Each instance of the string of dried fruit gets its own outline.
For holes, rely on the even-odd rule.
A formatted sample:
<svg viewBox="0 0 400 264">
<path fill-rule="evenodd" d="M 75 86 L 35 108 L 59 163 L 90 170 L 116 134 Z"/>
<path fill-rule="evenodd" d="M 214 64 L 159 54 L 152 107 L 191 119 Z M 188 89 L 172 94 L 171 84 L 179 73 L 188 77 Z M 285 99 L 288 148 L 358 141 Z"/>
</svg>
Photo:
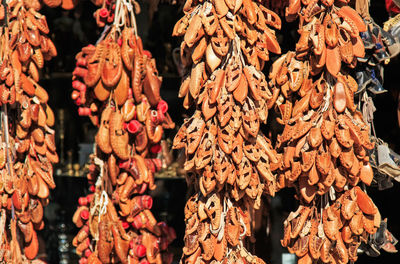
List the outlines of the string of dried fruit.
<svg viewBox="0 0 400 264">
<path fill-rule="evenodd" d="M 72 97 L 79 107 L 79 115 L 88 115 L 94 124 L 99 127 L 95 140 L 97 147 L 90 166 L 91 172 L 87 175 L 94 193 L 87 197 L 83 197 L 73 219 L 76 225 L 81 229 L 72 243 L 77 247 L 77 253 L 82 256 L 79 263 L 172 263 L 172 254 L 167 251 L 168 244 L 176 237 L 174 231 L 163 222 L 158 223 L 151 212 L 152 198 L 144 193 L 148 189 L 155 190 L 153 173 L 161 169 L 163 161 L 159 154 L 161 148 L 160 143 L 165 129 L 171 129 L 175 126 L 167 112 L 169 106 L 160 97 L 161 78 L 158 74 L 154 60 L 149 52 L 144 50 L 137 32 L 132 1 L 119 0 L 115 3 L 113 23 L 106 29 L 96 45 L 87 46 L 76 56 L 77 66 L 73 73 L 73 90 Z"/>
<path fill-rule="evenodd" d="M 60 7 L 66 10 L 71 10 L 75 8 L 79 3 L 79 0 L 23 0 L 25 6 L 29 7 L 27 8 L 32 8 L 38 11 L 43 7 L 43 5 L 47 6 L 51 8 L 55 8 Z M 115 9 L 115 0 L 90 0 L 94 5 L 98 6 L 107 5 L 109 6 L 113 4 Z M 112 19 L 111 21 L 108 23 L 112 23 Z"/>
<path fill-rule="evenodd" d="M 21 0 L 23 1 L 25 6 L 29 8 L 33 8 L 34 10 L 38 11 L 45 5 L 51 8 L 62 7 L 63 9 L 70 10 L 74 8 L 78 4 L 78 0 Z"/>
<path fill-rule="evenodd" d="M 62 8 L 66 10 L 70 10 L 75 8 L 78 5 L 79 1 L 77 0 L 23 0 L 25 4 L 26 5 L 30 8 L 34 8 L 37 12 L 39 10 L 45 5 L 51 8 L 61 7 Z M 94 0 L 90 0 L 94 3 L 97 2 Z"/>
<path fill-rule="evenodd" d="M 373 177 L 373 172 L 369 162 L 369 152 L 374 146 L 369 137 L 369 128 L 354 102 L 354 94 L 357 90 L 357 83 L 349 73 L 356 66 L 357 58 L 364 58 L 364 45 L 358 33 L 366 30 L 365 24 L 357 12 L 348 6 L 346 1 L 314 1 L 292 1 L 286 11 L 287 19 L 291 20 L 300 15 L 300 38 L 296 46 L 296 51 L 285 54 L 274 63 L 270 73 L 271 83 L 276 99 L 276 106 L 281 114 L 277 121 L 284 125 L 284 130 L 277 140 L 278 163 L 270 167 L 278 173 L 277 184 L 279 188 L 292 187 L 296 189 L 300 205 L 297 211 L 291 213 L 284 223 L 285 234 L 281 244 L 299 257 L 299 263 L 333 262 L 344 263 L 357 260 L 357 250 L 361 242 L 366 241 L 369 234 L 374 234 L 380 225 L 381 219 L 380 213 L 368 195 L 358 185 L 370 185 Z"/>
<path fill-rule="evenodd" d="M 133 190 L 134 197 L 129 202 L 131 207 L 128 216 L 122 218 L 120 211 L 116 211 L 116 207 L 105 192 L 101 192 L 93 186 L 91 190 L 95 192 L 79 199 L 79 206 L 73 217 L 73 221 L 80 230 L 71 243 L 76 247 L 76 253 L 81 256 L 79 263 L 139 263 L 143 264 L 148 263 L 172 263 L 172 254 L 167 252 L 168 245 L 176 238 L 175 231 L 163 222 L 157 222 L 150 210 L 153 202 L 152 197 L 148 195 L 143 195 L 143 191 Z M 89 182 L 100 180 L 102 161 L 95 157 L 93 162 L 90 166 L 90 171 L 88 176 Z M 95 162 L 99 162 L 100 166 L 96 165 Z"/>
<path fill-rule="evenodd" d="M 54 132 L 51 128 L 54 124 L 54 113 L 48 105 L 48 95 L 44 88 L 39 85 L 39 71 L 43 66 L 45 60 L 49 60 L 57 54 L 54 44 L 46 35 L 49 31 L 45 17 L 34 10 L 26 7 L 23 1 L 13 0 L 2 6 L 3 13 L 0 30 L 0 94 L 1 115 L 0 126 L 0 171 L 1 175 L 0 184 L 1 205 L 0 228 L 0 243 L 1 249 L 0 262 L 9 263 L 28 263 L 36 257 L 39 247 L 38 239 L 36 231 L 44 228 L 43 215 L 43 207 L 48 204 L 49 189 L 55 188 L 55 183 L 53 177 L 53 164 L 58 162 L 54 137 Z"/>
<path fill-rule="evenodd" d="M 360 245 L 360 241 L 366 241 L 370 235 L 375 233 L 381 222 L 381 217 L 377 208 L 370 198 L 358 185 L 343 192 L 339 193 L 337 198 L 329 202 L 321 196 L 319 201 L 312 205 L 301 204 L 295 212 L 292 211 L 284 223 L 285 226 L 284 237 L 281 241 L 282 245 L 288 248 L 289 252 L 295 254 L 299 257 L 299 263 L 316 263 L 317 260 L 327 263 L 334 261 L 341 263 L 353 262 L 357 260 L 357 250 Z M 325 204 L 325 207 L 318 207 L 317 204 Z"/>
<path fill-rule="evenodd" d="M 279 29 L 282 23 L 277 15 L 263 6 L 260 2 L 251 0 L 235 1 L 214 0 L 216 1 L 186 1 L 183 10 L 185 14 L 176 24 L 173 31 L 173 36 L 183 36 L 181 47 L 181 59 L 187 71 L 179 91 L 179 97 L 184 97 L 184 106 L 187 110 L 191 105 L 195 104 L 195 114 L 185 121 L 174 140 L 174 149 L 184 149 L 186 156 L 184 168 L 189 173 L 188 181 L 198 193 L 192 196 L 186 204 L 185 213 L 186 226 L 182 262 L 189 263 L 219 263 L 223 261 L 227 263 L 263 263 L 263 261 L 247 251 L 244 245 L 246 238 L 252 236 L 253 223 L 251 215 L 260 205 L 260 198 L 263 192 L 273 196 L 276 188 L 275 178 L 270 171 L 269 162 L 277 158 L 269 140 L 260 131 L 260 123 L 266 123 L 268 111 L 266 102 L 273 98 L 261 69 L 269 58 L 269 52 L 280 53 L 280 48 L 274 33 L 269 26 Z"/>
</svg>

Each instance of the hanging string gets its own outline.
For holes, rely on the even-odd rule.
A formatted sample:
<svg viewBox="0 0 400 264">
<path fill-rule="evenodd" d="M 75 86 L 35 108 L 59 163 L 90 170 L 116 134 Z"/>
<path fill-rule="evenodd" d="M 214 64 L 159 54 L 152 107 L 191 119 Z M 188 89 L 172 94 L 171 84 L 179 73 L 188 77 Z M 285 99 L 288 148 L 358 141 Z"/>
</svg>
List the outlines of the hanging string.
<svg viewBox="0 0 400 264">
<path fill-rule="evenodd" d="M 107 206 L 109 202 L 108 196 L 106 192 L 103 190 L 101 194 L 99 203 L 100 207 L 98 221 L 99 224 L 101 220 L 101 216 L 107 213 Z"/>
<path fill-rule="evenodd" d="M 129 0 L 117 0 L 116 3 L 115 12 L 115 16 L 113 24 L 113 28 L 119 32 L 120 32 L 122 27 L 124 27 L 128 23 L 126 20 L 127 17 L 131 17 L 130 18 L 129 24 L 134 28 L 134 33 L 137 38 L 138 36 L 136 21 L 134 13 L 134 8 L 131 1 Z"/>
<path fill-rule="evenodd" d="M 99 176 L 96 181 L 95 185 L 96 187 L 100 187 L 102 184 L 102 182 L 104 174 L 104 161 L 100 159 L 97 157 L 94 158 L 94 163 L 100 167 L 100 172 Z"/>
<path fill-rule="evenodd" d="M 116 3 L 115 11 L 115 15 L 113 23 L 113 27 L 117 29 L 125 25 L 125 16 L 123 16 L 124 12 L 123 11 L 123 7 L 121 4 L 121 0 L 117 0 Z"/>
<path fill-rule="evenodd" d="M 137 29 L 136 19 L 135 16 L 134 12 L 134 8 L 131 1 L 129 0 L 128 4 L 126 1 L 127 0 L 123 0 L 124 2 L 125 4 L 126 2 L 126 7 L 131 17 L 131 19 L 130 23 L 133 28 L 134 28 L 134 32 L 136 37 L 138 36 Z"/>
</svg>

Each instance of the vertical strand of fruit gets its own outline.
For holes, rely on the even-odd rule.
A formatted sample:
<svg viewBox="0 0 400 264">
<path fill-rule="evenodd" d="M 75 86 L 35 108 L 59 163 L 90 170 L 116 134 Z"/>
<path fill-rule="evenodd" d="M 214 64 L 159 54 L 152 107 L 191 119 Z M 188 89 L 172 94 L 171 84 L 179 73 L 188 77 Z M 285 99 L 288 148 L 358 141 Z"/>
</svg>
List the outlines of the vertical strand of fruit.
<svg viewBox="0 0 400 264">
<path fill-rule="evenodd" d="M 277 159 L 269 140 L 260 132 L 260 123 L 266 123 L 268 112 L 267 105 L 273 96 L 261 71 L 269 57 L 269 52 L 280 53 L 280 48 L 271 26 L 280 29 L 280 18 L 264 6 L 262 2 L 248 0 L 240 1 L 186 1 L 183 8 L 184 16 L 176 24 L 173 31 L 173 36 L 183 36 L 181 47 L 181 60 L 187 71 L 180 88 L 178 96 L 184 98 L 183 105 L 187 109 L 194 105 L 194 114 L 184 122 L 174 140 L 174 148 L 183 149 L 187 157 L 183 167 L 188 173 L 188 184 L 194 186 L 195 193 L 187 202 L 185 209 L 185 218 L 186 226 L 182 262 L 189 263 L 223 261 L 238 263 L 264 263 L 261 259 L 251 254 L 245 247 L 247 237 L 253 236 L 251 211 L 260 207 L 260 199 L 263 192 L 273 196 L 276 188 L 275 179 L 269 168 L 269 161 Z"/>
<path fill-rule="evenodd" d="M 116 1 L 104 1 L 103 5 L 95 13 L 96 22 L 101 28 L 107 25 L 96 45 L 84 47 L 76 57 L 77 65 L 73 73 L 73 87 L 72 98 L 79 107 L 78 114 L 89 116 L 94 125 L 98 126 L 98 131 L 95 137 L 96 149 L 91 158 L 90 171 L 87 176 L 93 193 L 80 198 L 78 208 L 73 217 L 73 221 L 80 230 L 73 240 L 73 244 L 81 258 L 79 263 L 172 263 L 172 255 L 167 249 L 170 242 L 175 239 L 175 231 L 163 222 L 157 222 L 151 211 L 153 201 L 151 196 L 145 194 L 146 190 L 156 188 L 153 174 L 161 169 L 164 157 L 159 155 L 164 129 L 174 129 L 174 124 L 169 116 L 167 103 L 161 99 L 160 90 L 162 79 L 158 74 L 154 60 L 149 52 L 143 49 L 141 40 L 137 33 L 135 14 L 139 7 L 136 2 L 125 0 Z"/>
<path fill-rule="evenodd" d="M 58 162 L 58 157 L 54 140 L 54 114 L 48 103 L 48 95 L 45 89 L 39 85 L 39 73 L 44 65 L 44 61 L 49 60 L 58 54 L 53 43 L 47 35 L 49 31 L 45 17 L 21 1 L 13 1 L 2 1 L 1 7 L 0 50 L 0 103 L 1 107 L 0 158 L 1 181 L 0 185 L 1 203 L 1 225 L 2 229 L 1 243 L 2 253 L 0 257 L 0 261 L 8 263 L 27 263 L 36 258 L 39 248 L 38 236 L 36 232 L 44 228 L 43 215 L 43 207 L 49 203 L 49 189 L 55 188 L 55 183 L 53 177 L 53 164 Z"/>
<path fill-rule="evenodd" d="M 369 160 L 369 153 L 374 146 L 369 137 L 369 128 L 354 102 L 354 94 L 357 90 L 357 83 L 351 75 L 358 59 L 364 57 L 364 47 L 359 33 L 366 30 L 364 22 L 354 9 L 348 6 L 348 0 L 314 0 L 312 1 L 291 1 L 286 9 L 286 19 L 292 21 L 299 17 L 300 21 L 299 33 L 300 37 L 296 45 L 296 51 L 285 54 L 274 63 L 270 72 L 270 84 L 277 97 L 275 107 L 280 113 L 278 120 L 284 127 L 282 134 L 278 136 L 276 148 L 279 162 L 273 166 L 277 176 L 278 188 L 295 187 L 300 205 L 295 212 L 291 212 L 284 224 L 284 236 L 280 243 L 299 258 L 298 263 L 335 262 L 340 264 L 357 261 L 357 250 L 361 243 L 366 241 L 369 234 L 374 234 L 380 225 L 381 217 L 376 206 L 366 193 L 365 185 L 370 185 L 373 178 L 373 172 Z"/>
</svg>

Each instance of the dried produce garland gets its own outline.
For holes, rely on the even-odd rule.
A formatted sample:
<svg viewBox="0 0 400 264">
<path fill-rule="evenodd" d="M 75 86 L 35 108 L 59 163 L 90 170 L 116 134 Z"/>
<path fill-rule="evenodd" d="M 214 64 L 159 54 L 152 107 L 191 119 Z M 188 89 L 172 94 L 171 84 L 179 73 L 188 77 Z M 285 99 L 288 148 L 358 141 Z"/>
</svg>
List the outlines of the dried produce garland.
<svg viewBox="0 0 400 264">
<path fill-rule="evenodd" d="M 13 0 L 1 6 L 0 27 L 0 100 L 1 109 L 0 132 L 0 170 L 1 174 L 0 187 L 1 200 L 0 219 L 0 263 L 27 263 L 36 258 L 39 246 L 37 231 L 44 229 L 43 214 L 43 207 L 48 204 L 49 189 L 55 188 L 55 183 L 53 177 L 53 164 L 59 162 L 54 137 L 54 113 L 47 103 L 49 98 L 45 89 L 38 84 L 40 70 L 44 65 L 44 61 L 49 60 L 58 54 L 52 41 L 47 35 L 49 31 L 45 16 L 26 6 L 24 1 Z"/>
<path fill-rule="evenodd" d="M 281 244 L 299 257 L 299 263 L 315 263 L 319 261 L 341 263 L 353 262 L 357 260 L 357 250 L 361 243 L 367 241 L 369 234 L 374 234 L 381 225 L 381 215 L 371 199 L 359 185 L 370 185 L 373 178 L 373 171 L 369 161 L 369 153 L 374 146 L 369 137 L 370 129 L 354 102 L 354 94 L 358 88 L 357 83 L 350 73 L 357 63 L 357 59 L 365 56 L 364 46 L 359 33 L 367 30 L 364 22 L 357 12 L 348 6 L 346 1 L 312 0 L 314 1 L 292 1 L 286 11 L 286 18 L 291 21 L 300 16 L 300 38 L 296 46 L 296 51 L 285 54 L 274 63 L 270 72 L 271 85 L 276 96 L 276 107 L 280 113 L 279 122 L 284 125 L 284 130 L 277 140 L 277 149 L 279 162 L 270 166 L 277 174 L 277 184 L 279 188 L 292 187 L 296 189 L 300 205 L 297 211 L 291 213 L 284 223 L 285 233 Z"/>
<path fill-rule="evenodd" d="M 37 11 L 41 9 L 44 5 L 49 7 L 51 8 L 55 8 L 60 7 L 66 10 L 71 10 L 75 8 L 78 4 L 80 0 L 23 0 L 24 3 L 27 7 L 35 9 Z M 99 1 L 94 0 L 90 0 L 95 4 L 98 4 Z"/>
<path fill-rule="evenodd" d="M 331 202 L 323 201 L 324 197 L 319 197 L 321 200 L 316 203 L 326 204 L 325 208 L 312 205 L 301 204 L 295 212 L 291 212 L 284 224 L 285 230 L 283 239 L 281 240 L 282 246 L 287 247 L 290 253 L 296 254 L 299 258 L 298 263 L 315 263 L 318 261 L 325 263 L 330 263 L 334 261 L 341 263 L 353 262 L 357 260 L 357 250 L 362 240 L 366 241 L 369 235 L 375 233 L 381 224 L 381 216 L 377 208 L 365 192 L 364 193 L 358 185 L 343 192 L 339 193 L 335 200 Z"/>
<path fill-rule="evenodd" d="M 197 193 L 188 200 L 185 209 L 185 218 L 186 226 L 182 262 L 187 263 L 264 263 L 261 259 L 251 254 L 244 246 L 246 237 L 252 236 L 253 221 L 251 214 L 260 207 L 260 198 L 263 193 L 274 195 L 276 188 L 275 178 L 270 171 L 269 162 L 277 158 L 269 140 L 260 131 L 260 123 L 266 123 L 269 101 L 273 96 L 261 71 L 269 57 L 269 52 L 280 53 L 280 48 L 274 33 L 269 26 L 280 29 L 281 23 L 280 18 L 258 1 L 245 0 L 241 1 L 186 1 L 183 7 L 184 15 L 176 24 L 173 30 L 173 36 L 183 36 L 181 47 L 181 59 L 187 71 L 179 91 L 179 96 L 184 98 L 184 106 L 187 110 L 191 105 L 195 105 L 194 115 L 186 120 L 178 132 L 174 140 L 174 148 L 183 149 L 187 157 L 183 167 L 189 173 L 187 179 Z"/>
<path fill-rule="evenodd" d="M 74 9 L 78 2 L 78 0 L 21 0 L 27 8 L 32 8 L 37 11 L 39 11 L 44 5 L 49 7 L 52 8 L 61 7 L 64 9 L 69 10 Z"/>
<path fill-rule="evenodd" d="M 21 0 L 23 1 L 25 6 L 35 9 L 36 11 L 40 10 L 43 6 L 47 6 L 51 8 L 55 8 L 60 7 L 66 10 L 71 10 L 75 8 L 79 3 L 79 0 Z M 113 11 L 115 7 L 116 0 L 90 0 L 94 5 L 99 6 L 103 6 L 101 7 L 106 9 L 105 10 L 109 9 Z M 112 23 L 114 19 L 110 18 L 108 23 Z M 134 2 L 136 6 L 138 6 L 137 1 L 132 1 Z"/>
<path fill-rule="evenodd" d="M 114 19 L 109 27 L 105 29 L 96 46 L 91 45 L 86 47 L 76 56 L 77 66 L 73 73 L 73 88 L 72 97 L 79 108 L 79 114 L 89 116 L 94 125 L 99 127 L 95 138 L 96 150 L 92 157 L 88 179 L 91 184 L 93 193 L 79 200 L 79 206 L 72 220 L 80 230 L 73 241 L 77 254 L 81 256 L 80 263 L 172 263 L 172 254 L 167 251 L 168 244 L 175 239 L 174 230 L 162 222 L 158 223 L 150 210 L 152 206 L 152 197 L 143 194 L 148 189 L 155 189 L 153 174 L 161 169 L 163 161 L 159 153 L 161 149 L 160 143 L 165 129 L 171 129 L 175 127 L 167 111 L 169 106 L 160 98 L 160 88 L 162 80 L 158 75 L 155 62 L 148 51 L 143 50 L 141 40 L 137 33 L 132 1 L 120 0 L 115 2 Z"/>
</svg>

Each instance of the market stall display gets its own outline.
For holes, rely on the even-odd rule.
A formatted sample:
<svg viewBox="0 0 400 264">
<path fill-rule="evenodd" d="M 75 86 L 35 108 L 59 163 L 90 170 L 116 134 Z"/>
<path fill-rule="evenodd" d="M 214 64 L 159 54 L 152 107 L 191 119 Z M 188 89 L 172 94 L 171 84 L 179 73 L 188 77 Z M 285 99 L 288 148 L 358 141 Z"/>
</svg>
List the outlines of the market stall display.
<svg viewBox="0 0 400 264">
<path fill-rule="evenodd" d="M 172 254 L 167 251 L 168 244 L 175 239 L 175 231 L 162 222 L 158 223 L 150 210 L 152 206 L 152 198 L 144 194 L 147 189 L 153 190 L 156 188 L 153 174 L 161 169 L 163 161 L 160 142 L 162 138 L 164 129 L 172 129 L 175 125 L 167 112 L 168 104 L 160 98 L 161 78 L 158 74 L 154 60 L 149 52 L 144 50 L 140 38 L 137 33 L 133 2 L 120 0 L 110 4 L 114 11 L 113 20 L 108 22 L 97 44 L 85 47 L 76 57 L 77 66 L 73 73 L 73 88 L 72 97 L 79 106 L 79 114 L 89 116 L 94 125 L 99 126 L 95 139 L 96 149 L 92 157 L 88 178 L 93 193 L 80 199 L 78 208 L 73 218 L 74 223 L 81 229 L 74 239 L 73 245 L 77 247 L 77 253 L 82 256 L 79 263 L 172 263 Z"/>
<path fill-rule="evenodd" d="M 398 1 L 385 0 L 389 20 L 381 27 L 385 18 L 370 12 L 371 0 L 154 0 L 145 1 L 125 0 L 2 0 L 0 8 L 0 263 L 35 263 L 46 259 L 53 263 L 57 257 L 41 253 L 60 250 L 66 256 L 60 263 L 79 257 L 79 263 L 171 263 L 180 259 L 181 264 L 224 263 L 274 263 L 288 251 L 298 264 L 363 262 L 364 255 L 378 257 L 383 252 L 396 253 L 397 233 L 395 222 L 376 194 L 395 186 L 400 179 L 399 141 L 389 138 L 399 130 L 391 126 L 382 136 L 382 119 L 373 117 L 391 110 L 387 98 L 400 101 L 400 93 L 394 86 L 390 66 L 385 80 L 384 71 L 389 63 L 396 64 L 400 49 Z M 64 115 L 69 103 L 78 105 L 77 115 L 87 117 L 87 124 L 69 127 L 76 140 L 64 151 L 65 128 L 75 117 Z M 73 186 L 83 174 L 85 184 L 68 199 L 57 200 L 51 191 L 57 186 L 72 186 L 60 180 L 67 176 Z M 60 92 L 54 98 L 38 83 L 45 79 L 57 86 L 72 75 L 70 103 Z M 170 92 L 177 93 L 189 115 L 182 114 L 180 108 L 170 109 L 159 93 L 164 78 L 163 97 L 173 104 Z M 45 63 L 58 55 L 54 42 L 60 50 L 76 42 L 75 60 L 65 51 L 62 62 Z M 165 130 L 173 130 L 179 113 L 185 119 L 176 130 L 171 151 Z M 186 206 L 177 202 L 185 184 L 178 175 L 185 176 L 188 187 Z M 69 157 L 67 166 L 54 168 L 58 177 L 53 179 L 53 166 L 59 162 L 58 152 Z M 79 164 L 75 162 L 79 131 L 83 131 L 85 150 L 79 150 Z M 56 220 L 59 232 L 53 232 L 59 244 L 47 238 L 42 228 L 54 229 Z M 71 200 L 78 201 L 78 209 L 66 207 Z M 49 98 L 57 102 L 54 114 L 48 103 Z M 64 218 L 72 219 L 73 235 Z M 183 245 L 170 244 L 179 236 Z M 400 105 L 395 114 L 400 124 Z M 93 150 L 89 156 L 87 151 L 94 141 Z M 158 72 L 155 57 L 162 69 Z M 50 38 L 49 26 L 55 30 Z M 54 209 L 59 201 L 62 209 Z M 373 2 L 383 8 L 385 3 Z M 183 17 L 175 17 L 180 11 Z"/>
<path fill-rule="evenodd" d="M 174 140 L 174 148 L 184 150 L 186 157 L 184 168 L 188 173 L 187 180 L 189 185 L 193 185 L 196 193 L 190 197 L 185 208 L 185 218 L 186 226 L 182 262 L 187 263 L 211 263 L 225 260 L 229 263 L 264 263 L 261 259 L 252 254 L 246 247 L 249 237 L 253 236 L 254 222 L 253 216 L 254 210 L 260 208 L 260 199 L 262 194 L 274 195 L 276 187 L 275 179 L 270 170 L 270 160 L 276 162 L 276 155 L 269 140 L 260 132 L 260 123 L 266 123 L 268 114 L 268 104 L 273 96 L 264 75 L 261 71 L 271 52 L 280 54 L 280 47 L 273 31 L 270 27 L 280 29 L 281 23 L 279 16 L 257 1 L 245 0 L 243 1 L 186 1 L 183 8 L 185 15 L 176 24 L 173 31 L 173 36 L 183 36 L 181 47 L 181 60 L 187 71 L 179 91 L 179 97 L 184 98 L 183 106 L 187 109 L 194 105 L 194 114 L 184 122 Z"/>
<path fill-rule="evenodd" d="M 299 38 L 295 52 L 289 52 L 274 62 L 269 76 L 274 91 L 279 91 L 276 105 L 280 113 L 279 122 L 284 125 L 284 130 L 277 140 L 278 163 L 274 168 L 278 176 L 277 181 L 278 188 L 295 187 L 300 205 L 297 211 L 291 212 L 284 224 L 285 232 L 281 244 L 299 257 L 299 263 L 328 262 L 346 263 L 356 261 L 358 248 L 362 242 L 367 242 L 369 235 L 374 235 L 381 224 L 381 216 L 376 206 L 366 192 L 365 186 L 371 184 L 374 175 L 369 159 L 369 152 L 375 147 L 370 138 L 370 129 L 354 101 L 354 94 L 358 89 L 357 81 L 349 74 L 357 64 L 357 59 L 365 56 L 364 45 L 359 33 L 367 31 L 365 23 L 355 10 L 348 6 L 346 1 L 292 1 L 286 10 L 286 18 L 291 21 L 300 16 Z"/>
<path fill-rule="evenodd" d="M 26 5 L 23 1 L 13 0 L 1 5 L 0 26 L 0 103 L 1 107 L 0 134 L 0 160 L 1 178 L 0 183 L 1 205 L 0 228 L 0 261 L 7 263 L 27 263 L 36 258 L 39 248 L 37 230 L 44 229 L 43 214 L 43 207 L 49 203 L 49 190 L 55 188 L 55 183 L 53 177 L 53 164 L 59 162 L 55 144 L 53 127 L 55 118 L 52 110 L 48 104 L 48 95 L 45 89 L 38 84 L 40 71 L 46 61 L 57 55 L 56 47 L 47 35 L 49 31 L 47 24 L 46 17 Z"/>
<path fill-rule="evenodd" d="M 70 10 L 75 8 L 78 4 L 80 0 L 23 0 L 24 3 L 27 7 L 32 8 L 38 11 L 39 10 L 44 6 L 50 7 L 51 8 L 55 8 L 60 7 L 66 10 Z M 100 0 L 91 0 L 92 3 L 96 5 L 100 5 L 104 2 Z"/>
</svg>

